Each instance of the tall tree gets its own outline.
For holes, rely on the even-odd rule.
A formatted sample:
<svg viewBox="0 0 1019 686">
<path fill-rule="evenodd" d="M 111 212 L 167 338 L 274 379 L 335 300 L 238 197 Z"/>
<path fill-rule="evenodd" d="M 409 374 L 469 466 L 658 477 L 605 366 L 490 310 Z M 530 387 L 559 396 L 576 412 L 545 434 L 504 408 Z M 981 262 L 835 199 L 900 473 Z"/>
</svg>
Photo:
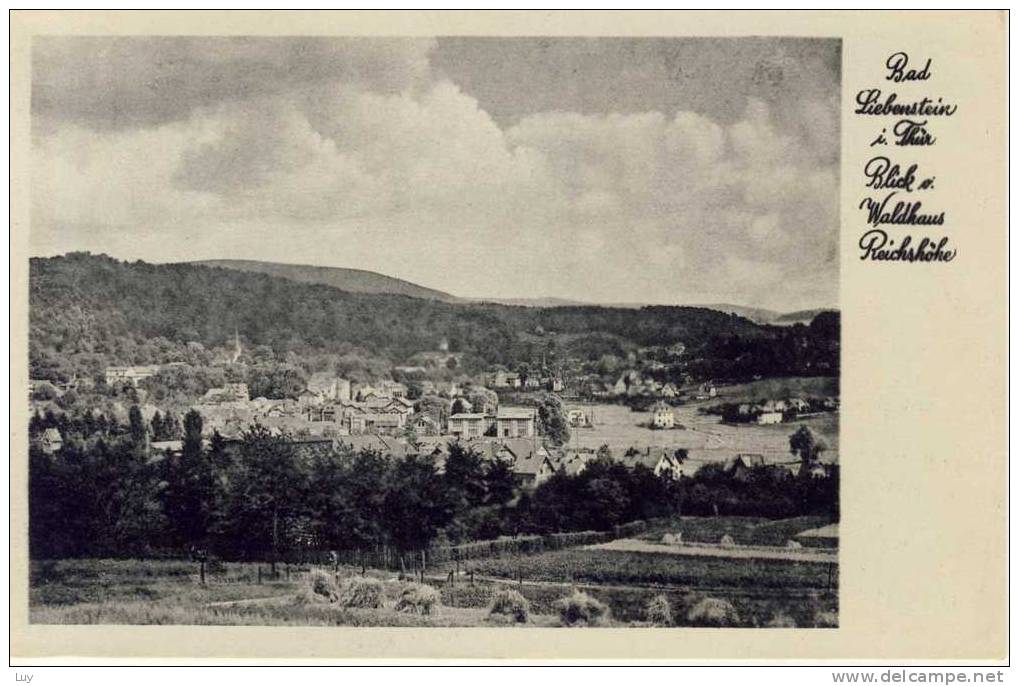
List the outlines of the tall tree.
<svg viewBox="0 0 1019 686">
<path fill-rule="evenodd" d="M 185 430 L 181 454 L 171 454 L 165 461 L 165 475 L 164 506 L 171 530 L 171 536 L 176 544 L 206 547 L 216 507 L 216 476 L 210 456 L 202 449 L 202 418 L 196 410 L 189 410 L 184 419 Z"/>
<path fill-rule="evenodd" d="M 246 536 L 250 539 L 244 547 L 251 551 L 269 551 L 273 574 L 284 546 L 285 520 L 299 513 L 300 500 L 305 490 L 307 473 L 301 466 L 293 443 L 287 435 L 274 435 L 268 428 L 255 423 L 241 435 L 240 458 L 233 464 L 235 472 L 230 479 L 231 490 L 229 506 L 234 537 Z"/>
<path fill-rule="evenodd" d="M 570 441 L 570 429 L 565 409 L 559 396 L 549 393 L 544 395 L 538 406 L 538 431 L 555 445 L 564 445 Z"/>
<path fill-rule="evenodd" d="M 147 448 L 147 444 L 148 432 L 140 409 L 136 403 L 130 407 L 128 416 L 129 422 L 129 433 L 132 445 L 139 454 L 144 454 Z"/>
<path fill-rule="evenodd" d="M 818 464 L 820 454 L 827 449 L 827 444 L 807 426 L 802 426 L 789 436 L 790 452 L 800 459 L 800 467 L 799 476 L 808 478 L 813 468 Z"/>
<path fill-rule="evenodd" d="M 442 477 L 447 489 L 447 493 L 455 513 L 458 514 L 482 504 L 486 495 L 485 467 L 481 457 L 475 450 L 466 448 L 458 442 L 450 443 L 449 452 Z"/>
<path fill-rule="evenodd" d="M 444 482 L 437 473 L 433 462 L 429 459 L 416 456 L 409 456 L 398 461 L 392 472 L 384 501 L 383 516 L 389 540 L 402 553 L 425 550 L 441 528 L 450 522 L 452 509 Z"/>
<path fill-rule="evenodd" d="M 514 497 L 516 490 L 516 483 L 511 463 L 502 459 L 489 460 L 485 465 L 484 476 L 486 495 L 485 504 L 490 505 L 506 506 Z"/>
</svg>

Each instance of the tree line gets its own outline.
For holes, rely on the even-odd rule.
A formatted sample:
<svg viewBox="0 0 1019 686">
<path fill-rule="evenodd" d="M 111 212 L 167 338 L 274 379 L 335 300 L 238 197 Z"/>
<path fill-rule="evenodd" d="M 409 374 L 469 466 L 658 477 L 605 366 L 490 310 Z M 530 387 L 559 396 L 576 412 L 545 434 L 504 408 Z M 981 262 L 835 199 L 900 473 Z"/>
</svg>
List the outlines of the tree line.
<svg viewBox="0 0 1019 686">
<path fill-rule="evenodd" d="M 606 448 L 576 476 L 561 471 L 535 487 L 520 487 L 508 462 L 488 459 L 454 442 L 441 466 L 432 455 L 410 455 L 398 458 L 370 451 L 328 448 L 306 449 L 301 442 L 254 424 L 236 441 L 202 439 L 202 417 L 192 410 L 182 418 L 182 450 L 161 454 L 152 452 L 150 428 L 134 405 L 125 426 L 104 418 L 83 419 L 77 429 L 95 432 L 69 438 L 60 450 L 48 455 L 33 441 L 29 457 L 30 554 L 36 558 L 99 556 L 179 556 L 197 548 L 225 558 L 278 561 L 312 550 L 370 550 L 385 546 L 402 554 L 422 550 L 439 542 L 459 543 L 508 535 L 608 529 L 627 522 L 677 514 L 738 514 L 779 517 L 821 513 L 838 514 L 838 472 L 825 478 L 794 478 L 761 466 L 746 480 L 737 480 L 720 465 L 710 465 L 681 480 L 656 475 L 645 466 L 618 463 Z M 817 458 L 819 447 L 809 435 L 799 435 L 795 442 L 807 465 Z M 39 417 L 32 431 L 44 432 L 49 421 L 67 421 L 65 417 Z"/>
</svg>

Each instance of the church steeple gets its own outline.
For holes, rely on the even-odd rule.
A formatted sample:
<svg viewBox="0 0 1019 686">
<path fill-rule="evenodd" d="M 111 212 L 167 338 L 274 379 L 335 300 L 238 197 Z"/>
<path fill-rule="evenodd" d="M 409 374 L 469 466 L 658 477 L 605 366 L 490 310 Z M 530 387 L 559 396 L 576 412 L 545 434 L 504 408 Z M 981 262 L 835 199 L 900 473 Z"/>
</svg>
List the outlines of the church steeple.
<svg viewBox="0 0 1019 686">
<path fill-rule="evenodd" d="M 232 364 L 236 364 L 239 360 L 242 353 L 242 349 L 237 329 L 235 328 L 234 346 L 234 350 L 231 361 Z"/>
</svg>

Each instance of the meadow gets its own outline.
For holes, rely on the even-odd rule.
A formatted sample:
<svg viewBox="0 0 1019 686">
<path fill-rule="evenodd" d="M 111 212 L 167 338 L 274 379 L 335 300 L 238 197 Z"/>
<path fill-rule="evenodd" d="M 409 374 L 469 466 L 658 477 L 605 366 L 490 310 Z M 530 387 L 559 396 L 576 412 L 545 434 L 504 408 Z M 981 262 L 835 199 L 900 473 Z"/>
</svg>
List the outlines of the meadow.
<svg viewBox="0 0 1019 686">
<path fill-rule="evenodd" d="M 631 446 L 686 449 L 691 469 L 710 462 L 724 462 L 739 453 L 762 454 L 767 462 L 788 462 L 794 459 L 789 452 L 789 436 L 800 426 L 807 426 L 824 439 L 828 447 L 821 459 L 825 462 L 837 462 L 839 450 L 839 418 L 836 412 L 775 425 L 733 425 L 721 423 L 719 416 L 701 413 L 702 409 L 719 403 L 756 401 L 772 398 L 838 396 L 838 379 L 828 377 L 810 378 L 789 377 L 718 387 L 718 396 L 712 399 L 684 403 L 674 408 L 675 420 L 683 429 L 655 430 L 648 428 L 650 413 L 633 411 L 624 405 L 603 403 L 583 406 L 594 415 L 594 427 L 571 430 L 570 447 L 595 449 L 607 444 L 615 455 L 622 455 Z"/>
<path fill-rule="evenodd" d="M 829 578 L 828 565 L 756 559 L 713 558 L 587 548 L 554 551 L 528 556 L 491 558 L 477 561 L 473 566 L 478 574 L 506 578 L 522 578 L 530 581 L 585 582 L 610 585 L 679 586 L 690 589 L 740 589 L 751 588 L 764 590 L 802 589 L 827 590 Z"/>
<path fill-rule="evenodd" d="M 36 624 L 154 624 L 201 625 L 449 627 L 504 626 L 487 615 L 494 593 L 507 587 L 520 592 L 531 604 L 530 626 L 559 626 L 555 603 L 578 588 L 609 606 L 613 626 L 643 626 L 647 601 L 663 594 L 674 608 L 676 626 L 688 625 L 686 616 L 698 602 L 708 597 L 728 600 L 739 612 L 740 626 L 766 626 L 779 616 L 802 627 L 831 626 L 837 610 L 837 592 L 826 588 L 827 574 L 823 566 L 743 561 L 696 559 L 663 560 L 661 556 L 579 549 L 487 560 L 474 564 L 474 583 L 465 571 L 451 584 L 446 576 L 426 576 L 425 581 L 439 590 L 442 604 L 429 616 L 396 611 L 394 603 L 410 582 L 376 569 L 366 573 L 382 581 L 386 599 L 382 608 L 346 608 L 335 604 L 301 601 L 308 584 L 309 568 L 290 567 L 289 576 L 281 567 L 278 579 L 268 579 L 268 565 L 262 565 L 263 579 L 258 583 L 256 565 L 231 563 L 201 584 L 195 563 L 176 561 L 132 560 L 33 561 L 29 620 Z M 337 572 L 340 579 L 359 575 L 360 570 L 342 566 Z"/>
<path fill-rule="evenodd" d="M 638 536 L 640 540 L 658 543 L 664 535 L 680 533 L 684 542 L 717 543 L 726 535 L 730 536 L 736 544 L 751 546 L 783 546 L 797 534 L 807 530 L 821 527 L 831 523 L 831 518 L 824 516 L 804 516 L 778 520 L 754 517 L 727 516 L 729 517 L 684 517 L 651 523 L 646 531 Z"/>
<path fill-rule="evenodd" d="M 268 564 L 226 563 L 220 572 L 207 574 L 206 583 L 201 584 L 198 563 L 183 561 L 90 559 L 86 560 L 32 561 L 29 597 L 29 622 L 36 624 L 125 624 L 308 626 L 373 626 L 418 627 L 486 626 L 488 592 L 473 604 L 463 593 L 458 607 L 447 603 L 431 616 L 397 612 L 393 607 L 402 590 L 410 583 L 387 572 L 369 569 L 366 575 L 382 580 L 386 600 L 383 608 L 348 608 L 326 603 L 310 603 L 299 598 L 308 585 L 309 567 L 279 565 L 277 579 L 270 579 Z M 360 576 L 360 569 L 341 567 L 334 572 L 341 578 Z M 535 614 L 531 625 L 555 625 L 555 618 Z M 258 581 L 258 568 L 262 569 L 262 581 Z"/>
<path fill-rule="evenodd" d="M 381 581 L 386 601 L 382 607 L 369 609 L 303 601 L 313 567 L 280 564 L 274 578 L 267 563 L 218 562 L 208 566 L 203 584 L 198 563 L 184 560 L 80 559 L 32 561 L 30 573 L 29 610 L 32 624 L 161 624 L 212 625 L 459 627 L 503 625 L 489 618 L 487 610 L 497 590 L 509 588 L 518 591 L 531 603 L 531 626 L 559 626 L 555 602 L 579 588 L 608 606 L 614 626 L 642 626 L 647 603 L 660 594 L 672 604 L 675 626 L 689 625 L 688 614 L 705 598 L 719 598 L 731 603 L 738 613 L 740 626 L 762 627 L 774 624 L 777 618 L 800 627 L 831 626 L 837 616 L 838 565 L 780 560 L 717 558 L 682 554 L 681 547 L 671 554 L 575 547 L 530 554 L 516 554 L 430 566 L 423 581 L 439 590 L 441 605 L 429 616 L 395 611 L 396 601 L 411 582 L 390 571 L 367 569 L 365 575 Z M 798 532 L 829 523 L 821 516 L 774 520 L 749 517 L 683 517 L 653 522 L 639 540 L 658 543 L 666 533 L 681 533 L 685 542 L 717 543 L 724 534 L 744 546 L 781 545 Z M 361 575 L 361 568 L 343 565 L 325 571 L 339 581 Z"/>
</svg>

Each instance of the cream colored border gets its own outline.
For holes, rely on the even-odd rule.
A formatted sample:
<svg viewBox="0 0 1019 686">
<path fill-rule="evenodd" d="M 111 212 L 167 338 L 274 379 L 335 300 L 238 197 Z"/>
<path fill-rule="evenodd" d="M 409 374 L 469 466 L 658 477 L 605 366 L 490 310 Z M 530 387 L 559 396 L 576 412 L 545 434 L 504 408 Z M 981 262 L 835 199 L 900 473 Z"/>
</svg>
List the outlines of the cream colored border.
<svg viewBox="0 0 1019 686">
<path fill-rule="evenodd" d="M 24 660 L 29 656 L 346 659 L 577 659 L 699 661 L 862 661 L 1000 660 L 1006 656 L 1006 577 L 1007 447 L 1006 52 L 1008 18 L 1005 12 L 596 12 L 358 12 L 14 12 L 11 17 L 12 206 L 11 475 L 11 652 Z M 179 627 L 59 627 L 27 625 L 25 386 L 27 382 L 27 289 L 29 52 L 32 34 L 531 35 L 769 35 L 842 37 L 843 58 L 841 307 L 844 315 L 841 444 L 843 498 L 840 629 L 834 630 L 460 630 Z M 960 103 L 959 115 L 939 125 L 940 143 L 923 158 L 938 175 L 939 192 L 929 200 L 948 212 L 947 233 L 960 252 L 954 263 L 939 266 L 862 264 L 854 247 L 864 227 L 855 208 L 863 194 L 860 171 L 876 126 L 848 115 L 856 89 L 884 85 L 881 66 L 888 55 L 899 50 L 933 58 L 935 77 L 921 89 Z"/>
</svg>

